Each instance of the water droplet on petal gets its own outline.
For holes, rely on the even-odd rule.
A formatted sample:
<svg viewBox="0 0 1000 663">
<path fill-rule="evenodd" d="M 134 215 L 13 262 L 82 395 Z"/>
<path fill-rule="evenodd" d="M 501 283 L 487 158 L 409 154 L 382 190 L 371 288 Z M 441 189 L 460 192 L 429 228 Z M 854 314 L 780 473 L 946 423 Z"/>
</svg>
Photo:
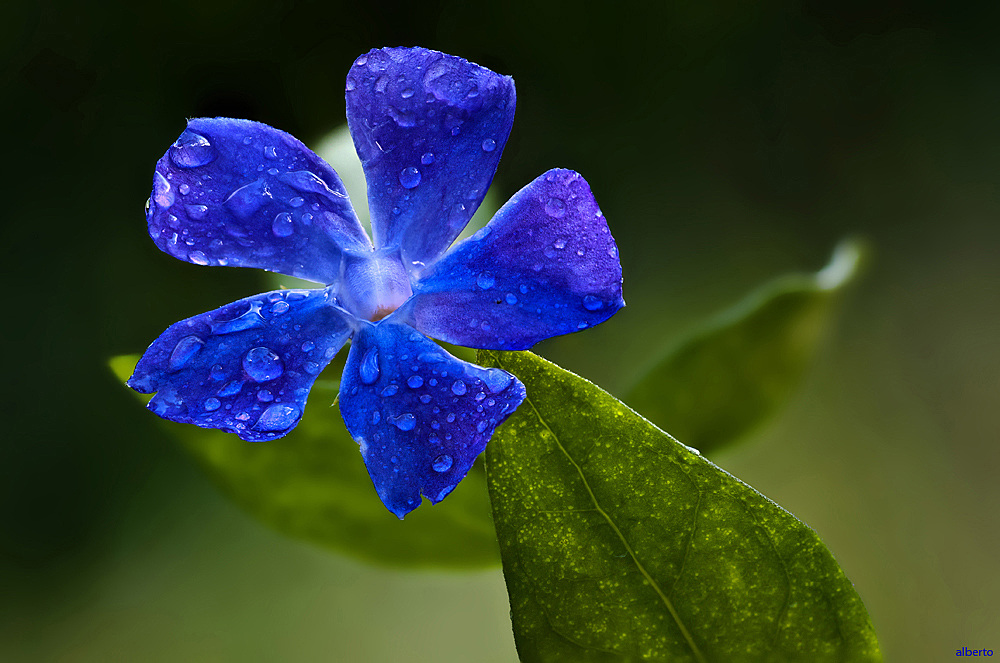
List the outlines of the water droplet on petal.
<svg viewBox="0 0 1000 663">
<path fill-rule="evenodd" d="M 583 307 L 590 311 L 594 311 L 598 310 L 603 307 L 603 301 L 597 297 L 592 295 L 586 295 L 583 299 Z"/>
<path fill-rule="evenodd" d="M 217 381 L 222 380 L 225 376 L 225 372 L 223 368 L 220 364 L 214 364 L 210 370 L 210 379 Z"/>
<path fill-rule="evenodd" d="M 207 138 L 186 129 L 170 148 L 171 161 L 180 168 L 193 168 L 203 166 L 215 160 L 218 154 Z"/>
<path fill-rule="evenodd" d="M 374 384 L 378 379 L 380 374 L 378 349 L 375 346 L 367 350 L 362 359 L 359 369 L 360 378 L 364 384 Z"/>
<path fill-rule="evenodd" d="M 273 401 L 274 397 L 272 393 L 266 389 L 260 389 L 257 395 L 257 399 L 262 402 L 269 402 Z"/>
<path fill-rule="evenodd" d="M 288 302 L 282 300 L 274 303 L 270 310 L 273 315 L 280 315 L 286 313 L 290 308 Z"/>
<path fill-rule="evenodd" d="M 163 208 L 168 208 L 174 204 L 175 198 L 172 188 L 169 182 L 159 171 L 154 171 L 154 188 L 152 197 L 157 206 Z"/>
<path fill-rule="evenodd" d="M 287 237 L 293 234 L 294 230 L 294 226 L 291 214 L 287 212 L 283 212 L 276 215 L 272 224 L 272 230 L 275 235 L 279 237 Z"/>
<path fill-rule="evenodd" d="M 306 372 L 312 375 L 316 375 L 320 372 L 321 368 L 318 363 L 309 361 L 305 363 L 303 367 Z"/>
<path fill-rule="evenodd" d="M 192 263 L 205 266 L 209 264 L 209 260 L 203 252 L 199 251 L 194 251 L 189 254 L 188 258 Z"/>
<path fill-rule="evenodd" d="M 412 413 L 405 413 L 396 417 L 392 417 L 390 420 L 396 427 L 403 431 L 410 431 L 416 426 L 416 419 Z"/>
<path fill-rule="evenodd" d="M 181 194 L 183 195 L 187 195 L 190 191 L 190 186 L 185 183 L 180 185 L 178 189 Z"/>
<path fill-rule="evenodd" d="M 545 205 L 545 213 L 554 218 L 562 218 L 565 214 L 566 209 L 565 202 L 561 199 L 554 197 L 548 199 Z"/>
<path fill-rule="evenodd" d="M 275 146 L 266 146 L 263 151 L 265 158 L 270 159 L 277 159 L 278 157 Z"/>
<path fill-rule="evenodd" d="M 449 470 L 453 464 L 453 460 L 451 456 L 446 454 L 442 454 L 435 458 L 432 465 L 433 469 L 437 472 L 445 472 Z"/>
<path fill-rule="evenodd" d="M 434 153 L 428 152 L 421 157 L 421 163 L 424 165 L 429 165 L 433 163 L 435 159 Z"/>
<path fill-rule="evenodd" d="M 209 208 L 204 205 L 186 205 L 185 208 L 190 218 L 196 220 L 203 220 L 207 214 Z"/>
<path fill-rule="evenodd" d="M 405 99 L 411 98 L 414 94 L 414 93 L 413 89 L 409 88 L 405 88 L 407 89 L 402 90 L 400 94 L 401 97 Z"/>
<path fill-rule="evenodd" d="M 553 244 L 554 248 L 560 250 L 564 249 L 567 243 L 565 239 L 559 237 Z"/>
<path fill-rule="evenodd" d="M 432 398 L 429 394 L 424 394 L 420 396 L 420 401 L 424 404 L 428 404 L 431 402 Z"/>
<path fill-rule="evenodd" d="M 244 384 L 244 382 L 240 380 L 232 380 L 222 387 L 216 394 L 223 397 L 227 397 L 235 395 L 240 392 Z"/>
<path fill-rule="evenodd" d="M 482 144 L 482 149 L 487 152 L 491 152 L 495 150 L 496 146 L 496 142 L 492 139 L 488 139 L 484 140 Z"/>
<path fill-rule="evenodd" d="M 515 305 L 518 301 L 516 296 L 512 293 L 508 293 L 505 298 L 505 301 L 510 305 Z"/>
<path fill-rule="evenodd" d="M 398 386 L 394 384 L 390 384 L 383 389 L 380 396 L 386 397 L 390 397 L 394 395 L 398 392 Z"/>
<path fill-rule="evenodd" d="M 418 186 L 421 180 L 421 172 L 415 167 L 411 166 L 403 169 L 400 173 L 399 178 L 400 184 L 407 189 L 412 189 Z"/>
<path fill-rule="evenodd" d="M 169 369 L 173 371 L 181 368 L 188 363 L 193 356 L 199 351 L 204 344 L 203 340 L 197 336 L 192 335 L 183 338 L 177 343 L 168 360 Z"/>
<path fill-rule="evenodd" d="M 491 393 L 499 393 L 508 387 L 512 379 L 511 375 L 501 369 L 495 368 L 487 369 L 485 374 L 481 376 Z"/>
<path fill-rule="evenodd" d="M 486 421 L 484 420 L 480 420 L 477 424 L 477 430 L 479 433 L 483 433 L 488 425 Z"/>
<path fill-rule="evenodd" d="M 461 380 L 456 380 L 453 384 L 451 388 L 452 392 L 456 395 L 461 396 L 467 393 L 467 387 L 465 383 Z"/>
<path fill-rule="evenodd" d="M 300 346 L 302 351 L 307 353 L 312 351 L 315 347 L 314 342 L 310 341 L 306 341 Z"/>
<path fill-rule="evenodd" d="M 212 397 L 207 399 L 204 403 L 204 409 L 207 411 L 215 411 L 221 407 L 221 402 L 216 398 Z"/>
<path fill-rule="evenodd" d="M 253 182 L 237 189 L 228 197 L 224 204 L 238 218 L 245 219 L 251 216 L 266 203 L 270 196 L 263 179 L 259 179 Z"/>
<path fill-rule="evenodd" d="M 248 352 L 243 360 L 243 367 L 250 378 L 257 382 L 264 382 L 276 379 L 282 375 L 284 368 L 280 357 L 270 349 L 265 347 L 255 347 Z"/>
<path fill-rule="evenodd" d="M 419 388 L 423 385 L 424 381 L 422 377 L 418 375 L 414 375 L 407 379 L 408 387 L 415 389 Z"/>
<path fill-rule="evenodd" d="M 253 427 L 255 430 L 266 431 L 282 431 L 291 428 L 296 422 L 300 415 L 300 411 L 297 406 L 284 404 L 276 404 L 270 406 L 266 409 Z"/>
<path fill-rule="evenodd" d="M 292 208 L 296 208 L 301 207 L 304 203 L 304 198 L 300 197 L 294 197 L 289 200 L 289 204 Z"/>
<path fill-rule="evenodd" d="M 477 278 L 477 283 L 479 287 L 485 290 L 489 289 L 493 287 L 495 283 L 495 279 L 492 273 L 484 270 Z"/>
</svg>

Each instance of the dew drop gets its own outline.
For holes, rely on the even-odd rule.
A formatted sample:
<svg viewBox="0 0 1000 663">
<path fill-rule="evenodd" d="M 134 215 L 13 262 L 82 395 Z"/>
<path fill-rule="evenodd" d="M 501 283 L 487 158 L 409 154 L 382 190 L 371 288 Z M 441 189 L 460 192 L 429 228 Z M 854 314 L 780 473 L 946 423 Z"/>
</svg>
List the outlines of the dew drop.
<svg viewBox="0 0 1000 663">
<path fill-rule="evenodd" d="M 424 404 L 428 404 L 431 402 L 432 398 L 429 394 L 425 394 L 420 396 L 420 401 Z"/>
<path fill-rule="evenodd" d="M 290 309 L 290 305 L 285 301 L 281 300 L 273 304 L 270 310 L 273 315 L 280 315 L 286 313 Z"/>
<path fill-rule="evenodd" d="M 421 158 L 421 163 L 424 165 L 429 165 L 433 163 L 435 159 L 434 153 L 428 152 L 423 154 Z"/>
<path fill-rule="evenodd" d="M 225 372 L 223 368 L 220 364 L 214 364 L 210 370 L 210 379 L 217 381 L 222 380 L 225 376 Z"/>
<path fill-rule="evenodd" d="M 510 293 L 508 293 L 505 298 L 505 300 L 509 305 L 513 305 L 517 304 L 518 299 L 517 298 L 514 294 Z"/>
<path fill-rule="evenodd" d="M 215 411 L 221 407 L 221 402 L 219 399 L 213 397 L 207 398 L 204 403 L 204 409 L 207 411 Z"/>
<path fill-rule="evenodd" d="M 477 285 L 481 288 L 485 290 L 489 289 L 493 287 L 495 283 L 495 279 L 492 273 L 485 271 L 479 274 L 477 278 Z"/>
<path fill-rule="evenodd" d="M 257 394 L 257 399 L 262 402 L 270 402 L 274 400 L 274 396 L 269 390 L 265 389 L 260 389 Z"/>
<path fill-rule="evenodd" d="M 411 166 L 403 169 L 399 175 L 400 184 L 407 189 L 412 189 L 418 186 L 421 180 L 421 175 L 419 170 L 415 167 Z"/>
<path fill-rule="evenodd" d="M 435 458 L 432 465 L 433 469 L 437 472 L 446 472 L 452 467 L 453 461 L 452 457 L 446 454 L 442 454 Z"/>
<path fill-rule="evenodd" d="M 394 384 L 390 384 L 383 389 L 380 396 L 386 397 L 390 397 L 395 395 L 398 391 L 398 386 Z"/>
<path fill-rule="evenodd" d="M 206 165 L 217 159 L 218 154 L 207 138 L 186 129 L 170 148 L 170 158 L 177 167 L 189 169 Z"/>
<path fill-rule="evenodd" d="M 260 209 L 270 197 L 263 179 L 259 179 L 253 182 L 237 189 L 227 198 L 224 204 L 233 214 L 242 219 L 248 218 Z"/>
<path fill-rule="evenodd" d="M 488 424 L 485 420 L 480 420 L 477 424 L 477 431 L 482 434 L 485 430 Z"/>
<path fill-rule="evenodd" d="M 405 99 L 411 98 L 414 94 L 414 90 L 410 88 L 405 88 L 407 89 L 402 90 L 400 94 L 401 97 Z"/>
<path fill-rule="evenodd" d="M 381 415 L 379 411 L 377 410 L 373 410 L 371 420 L 373 425 L 375 425 L 379 423 L 381 419 Z"/>
<path fill-rule="evenodd" d="M 169 369 L 173 371 L 178 370 L 188 363 L 204 344 L 203 340 L 197 336 L 191 335 L 183 338 L 177 343 L 168 360 Z"/>
<path fill-rule="evenodd" d="M 566 209 L 565 202 L 561 199 L 554 197 L 549 198 L 544 207 L 546 214 L 554 218 L 562 218 L 565 214 Z"/>
<path fill-rule="evenodd" d="M 289 204 L 292 208 L 296 208 L 301 207 L 304 203 L 304 198 L 300 197 L 294 197 L 289 200 Z"/>
<path fill-rule="evenodd" d="M 310 341 L 306 341 L 300 346 L 302 351 L 307 353 L 312 351 L 315 347 L 314 342 Z"/>
<path fill-rule="evenodd" d="M 491 393 L 495 394 L 500 392 L 507 388 L 510 384 L 512 379 L 511 375 L 501 369 L 495 368 L 491 368 L 486 371 L 482 378 Z"/>
<path fill-rule="evenodd" d="M 378 379 L 380 374 L 378 349 L 375 346 L 367 350 L 362 359 L 359 370 L 360 378 L 364 384 L 374 384 Z"/>
<path fill-rule="evenodd" d="M 243 367 L 249 377 L 257 382 L 264 382 L 276 379 L 282 375 L 284 367 L 279 356 L 270 349 L 265 347 L 255 347 L 248 352 L 243 360 Z"/>
<path fill-rule="evenodd" d="M 554 248 L 560 250 L 564 249 L 567 243 L 565 239 L 559 237 L 553 244 Z"/>
<path fill-rule="evenodd" d="M 447 423 L 452 423 L 454 422 L 456 417 L 454 413 L 449 413 L 446 418 Z"/>
<path fill-rule="evenodd" d="M 180 185 L 178 189 L 181 194 L 183 195 L 187 195 L 190 191 L 190 186 L 185 183 Z"/>
<path fill-rule="evenodd" d="M 172 188 L 169 182 L 159 171 L 154 171 L 154 186 L 152 199 L 158 207 L 164 208 L 168 208 L 174 204 L 175 198 Z"/>
<path fill-rule="evenodd" d="M 319 364 L 315 362 L 309 361 L 303 365 L 304 370 L 311 375 L 316 375 L 320 372 L 321 368 Z"/>
<path fill-rule="evenodd" d="M 590 311 L 595 311 L 601 309 L 603 306 L 603 301 L 597 297 L 593 295 L 586 295 L 583 299 L 583 304 L 584 308 Z"/>
<path fill-rule="evenodd" d="M 467 393 L 467 387 L 465 383 L 461 380 L 456 380 L 453 384 L 451 388 L 452 392 L 456 395 L 461 396 Z"/>
<path fill-rule="evenodd" d="M 278 157 L 275 146 L 266 146 L 263 151 L 265 158 L 270 159 L 277 159 Z"/>
<path fill-rule="evenodd" d="M 356 82 L 355 81 L 352 77 L 348 77 L 346 81 L 346 90 L 348 91 L 352 91 L 354 90 L 356 86 Z"/>
<path fill-rule="evenodd" d="M 203 220 L 207 214 L 209 208 L 204 205 L 186 205 L 185 208 L 187 210 L 189 218 L 196 220 Z"/>
<path fill-rule="evenodd" d="M 486 152 L 491 152 L 495 150 L 496 146 L 496 142 L 492 139 L 488 138 L 482 142 L 482 149 Z"/>
<path fill-rule="evenodd" d="M 209 264 L 209 260 L 203 252 L 199 251 L 194 251 L 189 254 L 188 258 L 192 263 L 205 266 Z"/>
<path fill-rule="evenodd" d="M 253 427 L 255 430 L 266 431 L 282 431 L 291 428 L 296 422 L 300 415 L 300 411 L 297 406 L 284 404 L 276 404 L 270 406 L 266 409 Z"/>
<path fill-rule="evenodd" d="M 415 389 L 419 388 L 423 385 L 424 381 L 422 377 L 418 375 L 413 375 L 407 379 L 407 384 L 410 388 Z"/>
<path fill-rule="evenodd" d="M 287 237 L 293 234 L 294 230 L 294 226 L 291 214 L 287 212 L 283 212 L 276 215 L 272 224 L 272 232 L 278 237 Z"/>
<path fill-rule="evenodd" d="M 244 383 L 240 380 L 233 380 L 224 385 L 217 393 L 218 396 L 227 397 L 235 395 L 241 391 Z"/>
<path fill-rule="evenodd" d="M 410 431 L 416 426 L 416 419 L 412 413 L 405 413 L 396 417 L 390 419 L 391 423 L 401 430 L 404 431 Z"/>
</svg>

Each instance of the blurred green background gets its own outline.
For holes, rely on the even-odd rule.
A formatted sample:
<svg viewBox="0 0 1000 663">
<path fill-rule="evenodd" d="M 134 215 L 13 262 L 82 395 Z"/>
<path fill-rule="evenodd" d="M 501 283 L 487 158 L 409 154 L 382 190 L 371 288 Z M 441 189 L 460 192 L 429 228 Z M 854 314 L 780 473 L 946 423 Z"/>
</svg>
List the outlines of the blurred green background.
<svg viewBox="0 0 1000 663">
<path fill-rule="evenodd" d="M 354 57 L 374 46 L 419 45 L 457 54 L 516 78 L 518 116 L 494 185 L 501 201 L 549 167 L 571 167 L 587 177 L 619 243 L 628 308 L 595 330 L 545 342 L 536 351 L 619 394 L 672 339 L 773 275 L 820 267 L 841 235 L 860 232 L 872 241 L 874 257 L 802 388 L 772 424 L 715 460 L 812 526 L 823 537 L 866 601 L 888 661 L 937 661 L 960 648 L 1000 647 L 1000 223 L 1000 42 L 994 37 L 1000 11 L 994 3 L 847 2 L 511 3 L 480 5 L 442 0 L 404 3 L 178 1 L 167 4 L 53 2 L 8 4 L 0 28 L 4 261 L 10 301 L 2 327 L 4 428 L 0 441 L 0 661 L 388 661 L 516 661 L 501 573 L 405 573 L 369 567 L 272 533 L 226 501 L 104 367 L 109 355 L 143 350 L 169 323 L 268 288 L 262 273 L 188 266 L 159 252 L 146 235 L 143 211 L 154 163 L 191 117 L 225 115 L 268 122 L 313 145 L 344 121 L 343 80 Z"/>
</svg>

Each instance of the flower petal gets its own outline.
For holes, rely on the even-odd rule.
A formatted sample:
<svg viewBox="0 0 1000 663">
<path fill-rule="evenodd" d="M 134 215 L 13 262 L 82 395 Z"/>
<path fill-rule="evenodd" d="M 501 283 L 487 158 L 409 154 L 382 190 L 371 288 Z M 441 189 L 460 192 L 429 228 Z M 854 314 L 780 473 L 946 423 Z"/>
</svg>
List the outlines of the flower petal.
<svg viewBox="0 0 1000 663">
<path fill-rule="evenodd" d="M 437 504 L 463 479 L 497 427 L 513 412 L 526 396 L 522 383 L 501 369 L 485 369 L 459 360 L 411 328 L 388 319 L 376 325 L 366 324 L 354 337 L 341 383 L 339 405 L 348 430 L 357 441 L 377 492 L 387 508 L 401 518 L 421 504 L 421 493 Z"/>
<path fill-rule="evenodd" d="M 334 294 L 329 289 L 281 290 L 249 297 L 172 325 L 148 348 L 126 384 L 140 393 L 157 392 L 146 407 L 165 419 L 233 432 L 246 441 L 262 441 L 284 436 L 298 423 L 311 387 L 320 371 L 329 363 L 351 334 L 347 313 L 333 305 Z"/>
<path fill-rule="evenodd" d="M 621 267 L 614 239 L 585 179 L 576 172 L 557 169 L 548 171 L 517 193 L 502 207 L 486 227 L 451 250 L 414 285 L 414 295 L 396 314 L 427 335 L 455 344 L 479 348 L 511 350 L 526 349 L 545 338 L 577 331 L 605 321 L 623 306 Z"/>
<path fill-rule="evenodd" d="M 489 187 L 512 125 L 515 107 L 514 81 L 460 58 L 421 48 L 393 48 L 372 51 L 358 58 L 347 77 L 346 92 L 348 124 L 366 174 L 375 247 L 400 247 L 409 263 L 430 263 L 446 250 L 472 217 Z"/>
<path fill-rule="evenodd" d="M 225 118 L 199 118 L 190 121 L 184 132 L 157 163 L 152 194 L 146 211 L 150 235 L 161 250 L 182 260 L 203 265 L 222 265 L 260 268 L 327 284 L 335 283 L 339 273 L 342 250 L 370 250 L 371 246 L 337 174 L 320 158 L 292 136 L 261 123 Z"/>
</svg>

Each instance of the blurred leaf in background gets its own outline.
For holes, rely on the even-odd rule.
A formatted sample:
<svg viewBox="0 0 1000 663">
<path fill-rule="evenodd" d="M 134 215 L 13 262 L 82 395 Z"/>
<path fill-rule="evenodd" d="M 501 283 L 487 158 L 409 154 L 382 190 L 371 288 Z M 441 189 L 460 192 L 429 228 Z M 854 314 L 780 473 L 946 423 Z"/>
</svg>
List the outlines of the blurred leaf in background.
<svg viewBox="0 0 1000 663">
<path fill-rule="evenodd" d="M 222 431 L 166 421 L 161 424 L 196 458 L 216 484 L 240 506 L 266 524 L 287 535 L 315 543 L 368 562 L 399 567 L 472 569 L 493 566 L 498 562 L 497 544 L 481 470 L 477 466 L 443 503 L 415 511 L 402 523 L 383 506 L 375 492 L 356 443 L 346 430 L 338 408 L 331 407 L 339 388 L 338 383 L 317 379 L 299 427 L 282 439 L 254 445 Z M 138 354 L 112 358 L 110 365 L 120 381 L 127 379 L 139 358 Z M 327 374 L 340 374 L 344 352 Z M 144 401 L 149 397 L 136 394 Z"/>
<path fill-rule="evenodd" d="M 495 435 L 486 452 L 487 477 L 511 605 L 515 639 L 522 662 L 631 660 L 756 662 L 761 661 L 881 661 L 881 656 L 869 616 L 856 591 L 816 533 L 786 511 L 652 425 L 599 387 L 528 352 L 479 352 L 482 362 L 511 372 L 525 383 L 529 398 Z"/>
<path fill-rule="evenodd" d="M 711 453 L 749 433 L 777 411 L 801 381 L 831 323 L 840 294 L 856 277 L 863 258 L 864 245 L 858 240 L 845 240 L 838 245 L 828 265 L 815 274 L 791 274 L 775 279 L 676 344 L 627 392 L 624 400 L 652 422 L 703 453 Z"/>
</svg>

